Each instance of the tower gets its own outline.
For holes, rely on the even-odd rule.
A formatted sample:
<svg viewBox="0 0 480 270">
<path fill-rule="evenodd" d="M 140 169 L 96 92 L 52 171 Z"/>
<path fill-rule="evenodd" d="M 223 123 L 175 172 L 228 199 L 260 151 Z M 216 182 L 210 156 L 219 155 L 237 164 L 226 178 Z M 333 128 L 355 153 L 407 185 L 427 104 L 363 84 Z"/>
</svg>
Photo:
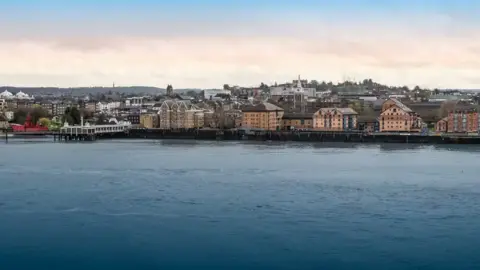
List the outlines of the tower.
<svg viewBox="0 0 480 270">
<path fill-rule="evenodd" d="M 173 89 L 172 85 L 168 84 L 170 85 L 167 85 L 166 92 L 167 96 L 172 97 L 173 95 Z"/>
<path fill-rule="evenodd" d="M 301 113 L 305 113 L 305 101 L 304 90 L 301 82 L 301 78 L 299 74 L 298 76 L 298 81 L 297 79 L 296 89 L 293 89 L 293 93 L 294 97 L 293 98 L 294 104 L 294 108 L 296 108 L 296 104 L 298 98 L 300 103 L 300 109 Z"/>
</svg>

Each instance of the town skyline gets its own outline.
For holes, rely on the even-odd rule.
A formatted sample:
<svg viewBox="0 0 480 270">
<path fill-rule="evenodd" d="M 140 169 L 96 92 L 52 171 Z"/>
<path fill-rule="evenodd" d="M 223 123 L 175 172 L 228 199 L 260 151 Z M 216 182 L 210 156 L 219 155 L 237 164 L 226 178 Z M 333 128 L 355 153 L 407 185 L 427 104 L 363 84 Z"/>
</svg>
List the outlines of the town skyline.
<svg viewBox="0 0 480 270">
<path fill-rule="evenodd" d="M 301 1 L 280 4 L 272 1 L 231 1 L 227 4 L 216 1 L 178 1 L 174 3 L 141 0 L 94 3 L 90 1 L 75 1 L 65 4 L 55 1 L 31 1 L 20 3 L 6 0 L 0 13 L 3 25 L 0 41 L 0 84 L 15 87 L 84 87 L 102 85 L 107 87 L 114 81 L 118 86 L 135 85 L 148 85 L 162 88 L 171 83 L 176 89 L 206 88 L 220 88 L 224 83 L 249 87 L 262 82 L 269 84 L 287 82 L 301 74 L 302 78 L 338 82 L 348 78 L 373 78 L 382 84 L 436 89 L 480 89 L 480 35 L 477 30 L 480 21 L 473 16 L 480 6 L 463 0 L 448 4 L 441 1 L 391 1 L 387 4 L 379 1 L 338 1 L 334 4 L 326 1 Z"/>
</svg>

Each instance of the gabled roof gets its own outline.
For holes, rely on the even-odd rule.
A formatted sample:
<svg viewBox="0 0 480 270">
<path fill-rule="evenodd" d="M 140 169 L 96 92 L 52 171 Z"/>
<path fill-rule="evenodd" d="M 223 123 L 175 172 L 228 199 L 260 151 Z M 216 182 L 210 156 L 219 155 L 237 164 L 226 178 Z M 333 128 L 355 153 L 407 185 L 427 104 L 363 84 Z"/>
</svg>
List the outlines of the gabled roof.
<svg viewBox="0 0 480 270">
<path fill-rule="evenodd" d="M 390 100 L 392 100 L 395 104 L 398 107 L 402 110 L 408 113 L 413 112 L 411 109 L 397 99 L 395 98 L 390 98 Z"/>
<path fill-rule="evenodd" d="M 270 103 L 266 102 L 253 106 L 248 106 L 241 108 L 242 112 L 259 112 L 278 111 L 284 111 L 283 109 Z"/>
<path fill-rule="evenodd" d="M 351 108 L 347 108 L 349 107 L 345 108 L 321 108 L 316 112 L 322 112 L 320 113 L 327 114 L 337 112 L 341 114 L 348 115 L 353 115 L 358 114 L 356 111 Z"/>
<path fill-rule="evenodd" d="M 313 119 L 313 112 L 312 114 L 306 113 L 285 113 L 282 118 L 283 119 Z"/>
</svg>

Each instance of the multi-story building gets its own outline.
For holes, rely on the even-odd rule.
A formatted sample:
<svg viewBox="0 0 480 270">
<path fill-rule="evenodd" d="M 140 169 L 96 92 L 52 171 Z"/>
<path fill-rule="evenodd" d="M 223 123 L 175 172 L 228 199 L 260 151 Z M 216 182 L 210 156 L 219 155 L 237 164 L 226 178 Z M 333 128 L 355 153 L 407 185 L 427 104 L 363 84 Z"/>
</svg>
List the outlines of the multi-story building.
<svg viewBox="0 0 480 270">
<path fill-rule="evenodd" d="M 64 114 L 66 109 L 74 106 L 72 103 L 68 102 L 53 102 L 52 105 L 52 111 L 54 116 L 59 116 Z"/>
<path fill-rule="evenodd" d="M 7 103 L 5 99 L 0 99 L 0 111 L 2 111 L 7 108 Z"/>
<path fill-rule="evenodd" d="M 412 110 L 397 99 L 392 98 L 384 102 L 382 106 L 382 111 L 379 117 L 379 132 L 419 132 L 422 127 L 422 119 Z"/>
<path fill-rule="evenodd" d="M 204 123 L 204 127 L 211 128 L 217 128 L 219 127 L 219 123 L 217 120 L 215 112 L 212 110 L 204 110 L 203 115 Z"/>
<path fill-rule="evenodd" d="M 1 113 L 0 114 L 0 129 L 5 129 L 9 127 L 8 119 Z"/>
<path fill-rule="evenodd" d="M 150 114 L 144 114 L 140 115 L 140 126 L 144 127 L 145 128 L 158 128 L 159 126 L 159 118 L 158 114 L 154 114 L 152 113 Z"/>
<path fill-rule="evenodd" d="M 54 115 L 53 106 L 52 102 L 46 101 L 39 103 L 39 105 L 40 107 L 47 112 L 48 112 L 49 115 Z"/>
<path fill-rule="evenodd" d="M 313 114 L 291 113 L 285 113 L 282 118 L 282 129 L 290 130 L 293 129 L 312 129 L 313 127 Z"/>
<path fill-rule="evenodd" d="M 165 100 L 160 107 L 158 113 L 160 117 L 159 123 L 160 129 L 186 129 L 199 128 L 204 126 L 204 123 L 200 123 L 198 119 L 203 119 L 204 115 L 204 111 L 193 105 L 190 101 L 182 100 Z"/>
<path fill-rule="evenodd" d="M 141 107 L 143 103 L 144 98 L 142 97 L 130 97 L 132 98 L 127 98 L 125 101 L 125 106 L 128 107 Z"/>
<path fill-rule="evenodd" d="M 128 115 L 127 116 L 127 121 L 131 123 L 133 125 L 140 125 L 140 114 L 138 113 L 132 113 Z"/>
<path fill-rule="evenodd" d="M 34 104 L 32 101 L 28 100 L 17 100 L 17 105 L 16 109 L 31 109 Z"/>
<path fill-rule="evenodd" d="M 229 128 L 237 128 L 241 126 L 242 118 L 242 113 L 240 110 L 230 109 L 229 110 L 223 111 L 224 117 L 224 127 L 228 129 Z"/>
<path fill-rule="evenodd" d="M 281 130 L 281 120 L 284 114 L 284 110 L 281 108 L 270 103 L 265 102 L 255 106 L 249 106 L 242 108 L 242 128 L 250 128 L 268 130 Z"/>
<path fill-rule="evenodd" d="M 88 102 L 86 103 L 85 104 L 85 109 L 90 112 L 96 112 L 97 108 L 96 110 L 97 106 L 95 105 L 98 105 L 94 102 Z"/>
<path fill-rule="evenodd" d="M 480 118 L 476 109 L 470 106 L 467 106 L 463 108 L 458 108 L 450 112 L 449 113 L 447 123 L 447 132 L 454 133 L 475 133 L 479 132 L 480 122 Z"/>
<path fill-rule="evenodd" d="M 17 105 L 17 100 L 10 99 L 6 99 L 6 107 L 11 110 L 14 110 L 18 108 Z"/>
<path fill-rule="evenodd" d="M 313 128 L 317 130 L 332 131 L 345 131 L 357 129 L 357 117 L 358 113 L 354 110 L 350 108 L 320 108 L 313 116 Z"/>
<path fill-rule="evenodd" d="M 438 133 L 443 133 L 448 131 L 448 117 L 445 117 L 437 122 L 435 126 L 435 131 Z"/>
</svg>

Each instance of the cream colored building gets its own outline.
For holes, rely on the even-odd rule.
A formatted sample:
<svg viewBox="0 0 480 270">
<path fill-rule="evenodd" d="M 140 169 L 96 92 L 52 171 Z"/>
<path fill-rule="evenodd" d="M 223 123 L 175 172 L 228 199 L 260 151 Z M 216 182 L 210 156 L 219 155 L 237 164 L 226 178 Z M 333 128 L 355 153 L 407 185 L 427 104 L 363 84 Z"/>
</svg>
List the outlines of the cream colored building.
<svg viewBox="0 0 480 270">
<path fill-rule="evenodd" d="M 255 106 L 249 106 L 242 108 L 242 121 L 241 128 L 250 128 L 268 130 L 281 130 L 281 120 L 284 113 L 283 109 L 270 103 L 265 102 Z"/>
<path fill-rule="evenodd" d="M 141 115 L 140 116 L 140 126 L 146 128 L 159 128 L 159 115 L 157 114 L 143 114 Z"/>
<path fill-rule="evenodd" d="M 183 129 L 200 128 L 204 126 L 204 123 L 201 123 L 201 119 L 203 119 L 203 115 L 204 111 L 195 106 L 188 101 L 182 100 L 167 100 L 162 103 L 158 112 L 159 118 L 159 127 L 162 129 Z"/>
</svg>

